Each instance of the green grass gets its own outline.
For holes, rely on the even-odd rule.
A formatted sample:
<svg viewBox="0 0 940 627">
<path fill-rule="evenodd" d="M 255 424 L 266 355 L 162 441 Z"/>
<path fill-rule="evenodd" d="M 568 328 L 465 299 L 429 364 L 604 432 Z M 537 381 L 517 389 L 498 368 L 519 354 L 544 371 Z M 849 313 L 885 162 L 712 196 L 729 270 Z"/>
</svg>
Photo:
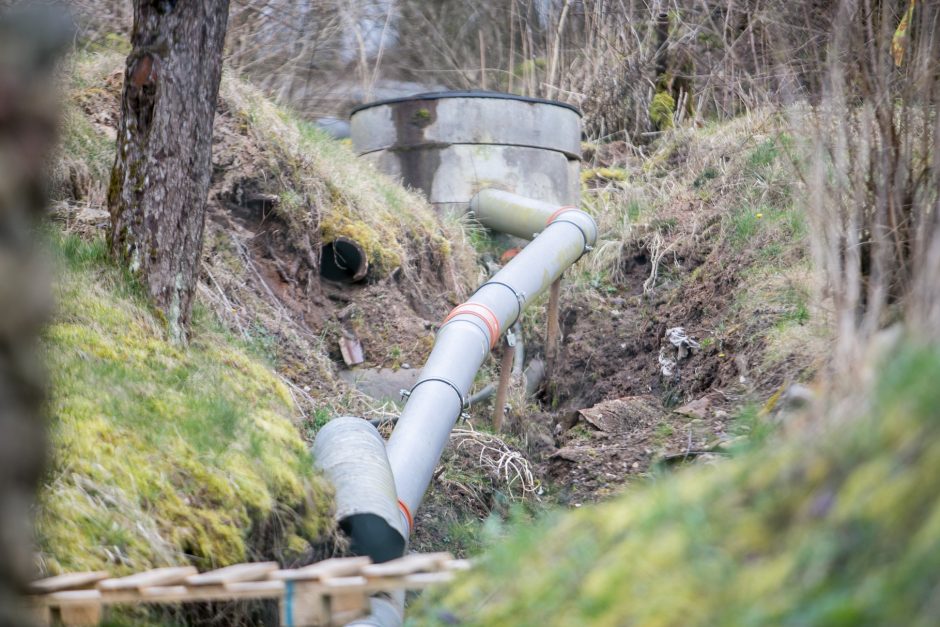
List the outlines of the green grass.
<svg viewBox="0 0 940 627">
<path fill-rule="evenodd" d="M 900 350 L 877 370 L 882 376 L 865 395 L 856 395 L 837 415 L 805 432 L 766 440 L 763 444 L 715 466 L 685 468 L 607 503 L 515 528 L 508 539 L 486 553 L 477 568 L 449 588 L 426 600 L 414 624 L 508 625 L 934 625 L 937 618 L 936 593 L 940 563 L 940 422 L 935 418 L 940 399 L 940 346 L 918 346 Z"/>
<path fill-rule="evenodd" d="M 62 146 L 60 150 L 71 159 L 75 166 L 87 169 L 88 174 L 92 180 L 107 181 L 110 175 L 110 171 L 114 160 L 114 141 L 106 137 L 95 129 L 87 117 L 78 107 L 71 103 L 65 107 L 62 123 Z M 82 96 L 82 91 L 78 89 L 74 99 L 80 100 Z"/>
<path fill-rule="evenodd" d="M 727 218 L 729 229 L 729 240 L 736 251 L 755 249 L 758 258 L 772 263 L 783 255 L 787 249 L 804 245 L 806 233 L 805 214 L 799 209 L 791 206 L 779 207 L 771 205 L 747 206 L 736 207 Z"/>
<path fill-rule="evenodd" d="M 749 155 L 747 164 L 752 168 L 756 169 L 768 167 L 773 164 L 779 156 L 779 152 L 777 142 L 772 138 L 766 140 L 757 146 Z"/>
<path fill-rule="evenodd" d="M 673 435 L 675 431 L 672 425 L 664 422 L 657 427 L 654 433 L 654 439 L 657 444 L 663 444 L 667 439 Z"/>
<path fill-rule="evenodd" d="M 270 554 L 314 542 L 330 530 L 328 492 L 313 472 L 311 459 L 292 421 L 293 409 L 290 395 L 273 372 L 201 315 L 197 317 L 191 345 L 183 347 L 168 342 L 162 325 L 142 297 L 140 288 L 108 262 L 104 240 L 83 241 L 73 236 L 52 235 L 57 265 L 56 296 L 59 310 L 43 339 L 51 380 L 51 434 L 54 450 L 53 469 L 42 491 L 38 523 L 43 562 L 50 572 L 104 568 L 116 572 L 189 561 L 206 568 L 249 559 L 258 551 Z M 266 535 L 262 530 L 277 518 L 280 532 Z"/>
<path fill-rule="evenodd" d="M 782 315 L 777 325 L 802 325 L 807 323 L 810 318 L 809 301 L 810 296 L 805 290 L 792 286 L 784 292 L 782 300 L 786 307 L 786 311 Z"/>
</svg>

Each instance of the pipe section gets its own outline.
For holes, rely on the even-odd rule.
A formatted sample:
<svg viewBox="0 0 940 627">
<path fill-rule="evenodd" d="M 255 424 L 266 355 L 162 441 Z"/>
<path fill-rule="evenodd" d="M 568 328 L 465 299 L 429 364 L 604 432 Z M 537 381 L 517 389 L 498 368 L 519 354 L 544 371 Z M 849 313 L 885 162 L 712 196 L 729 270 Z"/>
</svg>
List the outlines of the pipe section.
<svg viewBox="0 0 940 627">
<path fill-rule="evenodd" d="M 322 277 L 334 281 L 349 283 L 361 281 L 366 277 L 369 267 L 367 254 L 359 243 L 351 239 L 340 236 L 322 246 L 320 256 L 320 273 Z"/>
<path fill-rule="evenodd" d="M 402 556 L 413 527 L 413 514 L 418 509 L 455 423 L 468 403 L 468 394 L 477 370 L 506 330 L 518 322 L 526 305 L 544 291 L 596 243 L 597 227 L 590 215 L 573 207 L 557 207 L 505 192 L 485 190 L 472 199 L 473 212 L 484 226 L 534 240 L 444 320 L 430 355 L 415 384 L 387 444 L 370 422 L 352 417 L 342 417 L 332 420 L 318 432 L 313 448 L 314 461 L 335 488 L 337 517 L 341 529 L 350 537 L 353 552 L 380 562 Z M 360 625 L 399 626 L 403 620 L 403 605 L 400 596 L 378 594 L 371 599 L 372 614 L 352 624 Z"/>
<path fill-rule="evenodd" d="M 534 238 L 536 234 L 542 231 L 555 214 L 565 209 L 576 209 L 572 206 L 561 206 L 536 200 L 501 190 L 487 189 L 479 192 L 470 200 L 470 210 L 478 221 L 491 230 L 529 240 Z"/>
<path fill-rule="evenodd" d="M 593 247 L 597 237 L 597 226 L 588 214 L 573 207 L 553 207 L 512 194 L 488 191 L 479 193 L 474 200 L 476 219 L 490 228 L 508 228 L 513 235 L 529 237 L 540 231 L 539 235 L 503 268 L 479 288 L 467 302 L 455 308 L 439 331 L 434 347 L 411 393 L 386 447 L 400 505 L 409 518 L 418 509 L 454 425 L 467 403 L 467 396 L 475 374 L 502 333 L 519 319 L 525 306 L 550 286 L 566 269 Z M 516 217 L 506 216 L 507 204 L 524 209 Z"/>
<path fill-rule="evenodd" d="M 396 627 L 403 624 L 404 618 L 405 593 L 401 590 L 388 593 L 379 593 L 370 597 L 370 614 L 346 624 L 346 627 Z"/>
<path fill-rule="evenodd" d="M 375 427 L 365 420 L 355 417 L 346 416 L 336 418 L 327 423 L 318 433 L 312 449 L 315 464 L 335 488 L 336 516 L 340 527 L 350 539 L 352 552 L 358 555 L 367 555 L 378 563 L 401 557 L 404 551 L 411 521 L 405 521 L 400 514 L 396 493 L 383 439 Z"/>
</svg>

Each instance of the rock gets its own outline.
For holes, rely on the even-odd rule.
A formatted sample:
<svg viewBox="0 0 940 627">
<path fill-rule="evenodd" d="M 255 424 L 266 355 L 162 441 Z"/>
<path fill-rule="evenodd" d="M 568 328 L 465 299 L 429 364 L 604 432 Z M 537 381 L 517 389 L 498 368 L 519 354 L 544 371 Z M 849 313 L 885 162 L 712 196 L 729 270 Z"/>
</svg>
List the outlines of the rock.
<svg viewBox="0 0 940 627">
<path fill-rule="evenodd" d="M 785 411 L 802 409 L 810 405 L 815 398 L 815 394 L 811 389 L 804 385 L 796 383 L 790 386 L 783 394 L 780 399 L 780 408 Z"/>
<path fill-rule="evenodd" d="M 673 411 L 676 412 L 675 413 L 697 419 L 703 419 L 707 416 L 711 403 L 711 399 L 707 396 L 700 398 L 692 401 Z"/>
<path fill-rule="evenodd" d="M 620 433 L 631 430 L 642 424 L 655 420 L 663 413 L 657 401 L 651 397 L 641 396 L 633 396 L 601 402 L 593 407 L 579 410 L 577 414 L 578 419 L 589 424 L 600 431 L 608 433 Z"/>
<path fill-rule="evenodd" d="M 359 339 L 349 331 L 343 330 L 339 343 L 340 349 L 344 363 L 348 366 L 358 365 L 364 362 L 364 353 Z"/>
<path fill-rule="evenodd" d="M 415 369 L 407 370 L 393 370 L 389 368 L 369 369 L 340 370 L 339 374 L 340 378 L 360 392 L 380 402 L 391 402 L 401 404 L 401 396 L 400 391 L 403 389 L 410 390 L 417 380 L 420 371 Z"/>
<path fill-rule="evenodd" d="M 589 459 L 589 455 L 581 449 L 574 447 L 564 447 L 557 450 L 549 456 L 549 459 L 554 460 L 560 460 L 570 462 L 578 463 L 586 461 Z"/>
</svg>

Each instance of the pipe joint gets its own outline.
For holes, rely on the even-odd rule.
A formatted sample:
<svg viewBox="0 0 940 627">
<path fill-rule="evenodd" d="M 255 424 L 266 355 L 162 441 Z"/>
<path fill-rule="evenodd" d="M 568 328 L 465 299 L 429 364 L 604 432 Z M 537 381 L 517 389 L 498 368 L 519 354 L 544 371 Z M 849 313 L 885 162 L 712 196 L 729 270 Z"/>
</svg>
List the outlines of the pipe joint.
<svg viewBox="0 0 940 627">
<path fill-rule="evenodd" d="M 579 230 L 583 240 L 583 249 L 582 256 L 588 252 L 592 251 L 598 235 L 598 229 L 596 223 L 592 217 L 584 211 L 571 206 L 564 206 L 555 211 L 548 219 L 546 223 L 546 228 L 551 225 L 563 223 L 568 224 Z"/>
<path fill-rule="evenodd" d="M 397 504 L 398 497 L 383 438 L 369 422 L 356 417 L 345 416 L 332 419 L 318 432 L 311 451 L 316 465 L 335 488 L 336 517 L 340 527 L 350 539 L 350 548 L 353 554 L 370 556 L 376 563 L 401 557 L 411 530 L 406 528 Z"/>
<path fill-rule="evenodd" d="M 519 321 L 526 302 L 527 297 L 525 291 L 518 291 L 508 283 L 500 281 L 489 280 L 478 287 L 471 296 L 471 298 L 488 286 L 497 286 L 505 288 L 511 292 L 517 304 L 517 310 L 516 315 L 512 322 L 508 323 L 506 327 L 511 327 Z"/>
<path fill-rule="evenodd" d="M 456 393 L 460 407 L 460 411 L 467 409 L 470 405 L 469 399 L 462 394 L 458 386 L 448 379 L 437 377 L 430 377 L 417 381 L 410 390 L 402 391 L 402 395 L 403 399 L 408 399 L 420 385 L 430 382 L 437 382 L 446 384 Z"/>
<path fill-rule="evenodd" d="M 442 327 L 450 322 L 458 316 L 463 315 L 473 316 L 483 321 L 486 327 L 486 331 L 488 336 L 490 350 L 496 347 L 500 334 L 500 323 L 496 314 L 487 306 L 481 303 L 473 302 L 468 302 L 457 306 L 449 313 L 442 323 Z"/>
</svg>

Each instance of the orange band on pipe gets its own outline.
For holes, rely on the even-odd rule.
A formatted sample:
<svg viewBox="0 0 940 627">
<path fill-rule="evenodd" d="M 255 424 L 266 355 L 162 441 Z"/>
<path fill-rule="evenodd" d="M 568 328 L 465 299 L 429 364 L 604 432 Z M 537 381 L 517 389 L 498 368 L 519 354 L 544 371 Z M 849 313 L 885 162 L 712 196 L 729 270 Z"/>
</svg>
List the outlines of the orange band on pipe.
<svg viewBox="0 0 940 627">
<path fill-rule="evenodd" d="M 404 514 L 408 524 L 409 530 L 408 528 L 409 533 L 413 531 L 414 525 L 413 518 L 411 513 L 409 509 L 404 503 L 401 499 L 398 499 L 398 504 L 400 511 Z"/>
<path fill-rule="evenodd" d="M 442 326 L 452 320 L 455 316 L 463 314 L 475 316 L 484 322 L 490 335 L 490 349 L 494 348 L 497 344 L 500 333 L 500 325 L 496 314 L 484 304 L 471 302 L 459 305 L 452 310 L 443 321 Z"/>
<path fill-rule="evenodd" d="M 546 223 L 546 227 L 550 224 L 559 216 L 563 213 L 569 211 L 573 210 L 577 210 L 577 207 L 568 205 L 569 206 L 563 206 L 561 207 L 551 214 Z"/>
</svg>

